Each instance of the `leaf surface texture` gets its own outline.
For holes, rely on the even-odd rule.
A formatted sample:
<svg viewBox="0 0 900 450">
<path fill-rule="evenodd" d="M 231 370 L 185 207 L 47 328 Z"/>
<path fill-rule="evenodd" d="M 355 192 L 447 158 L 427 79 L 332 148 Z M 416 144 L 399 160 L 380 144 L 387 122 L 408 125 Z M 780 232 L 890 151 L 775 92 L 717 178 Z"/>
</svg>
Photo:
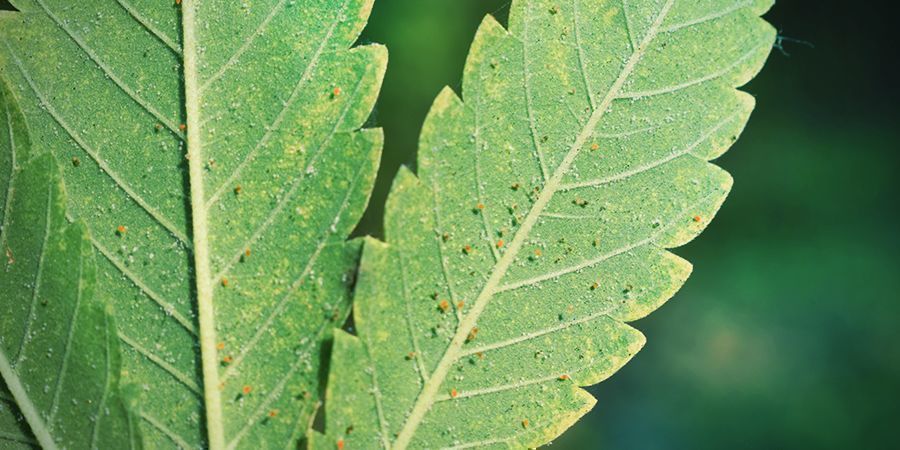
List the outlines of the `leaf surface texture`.
<svg viewBox="0 0 900 450">
<path fill-rule="evenodd" d="M 4 255 L 0 267 L 0 448 L 114 448 L 133 449 L 142 447 L 136 421 L 119 387 L 121 361 L 118 341 L 107 303 L 94 295 L 97 274 L 94 254 L 84 224 L 65 221 L 65 193 L 60 174 L 53 156 L 32 149 L 23 117 L 7 88 L 0 82 L 0 199 L 0 246 Z"/>
<path fill-rule="evenodd" d="M 376 172 L 382 140 L 380 129 L 361 129 L 377 97 L 386 62 L 385 48 L 375 45 L 352 47 L 371 10 L 372 0 L 264 0 L 248 2 L 225 0 L 184 0 L 178 3 L 142 0 L 14 0 L 18 12 L 0 14 L 0 72 L 11 81 L 37 145 L 52 150 L 63 169 L 70 219 L 85 221 L 98 257 L 96 295 L 114 304 L 123 351 L 124 381 L 136 385 L 141 407 L 140 425 L 149 448 L 281 448 L 297 444 L 318 402 L 321 345 L 349 312 L 348 292 L 361 244 L 345 240 L 363 212 Z"/>
<path fill-rule="evenodd" d="M 754 104 L 752 97 L 735 89 L 749 81 L 761 68 L 774 43 L 775 30 L 760 18 L 772 1 L 669 0 L 513 0 L 508 31 L 488 15 L 476 35 L 465 67 L 461 99 L 447 88 L 437 97 L 421 133 L 417 176 L 403 169 L 396 179 L 386 209 L 386 244 L 371 240 L 365 245 L 353 311 L 359 336 L 337 333 L 326 400 L 325 433 L 313 435 L 313 448 L 518 448 L 543 446 L 592 408 L 594 400 L 582 387 L 603 381 L 629 360 L 644 344 L 644 336 L 626 323 L 648 315 L 681 288 L 692 267 L 667 250 L 690 241 L 706 227 L 726 197 L 733 181 L 727 173 L 708 162 L 726 151 L 742 131 Z"/>
</svg>

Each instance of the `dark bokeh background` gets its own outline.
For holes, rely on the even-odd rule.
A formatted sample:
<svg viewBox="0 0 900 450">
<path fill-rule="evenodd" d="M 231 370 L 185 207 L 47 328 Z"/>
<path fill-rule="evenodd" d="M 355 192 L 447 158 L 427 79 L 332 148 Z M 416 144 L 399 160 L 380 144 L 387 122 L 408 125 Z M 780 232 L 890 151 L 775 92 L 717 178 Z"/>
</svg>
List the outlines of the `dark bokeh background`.
<svg viewBox="0 0 900 450">
<path fill-rule="evenodd" d="M 611 380 L 589 389 L 600 401 L 594 410 L 553 445 L 561 449 L 758 449 L 883 449 L 900 447 L 900 267 L 898 231 L 898 169 L 900 165 L 896 20 L 887 1 L 782 0 L 767 17 L 785 36 L 812 42 L 816 48 L 784 41 L 786 55 L 775 50 L 765 71 L 747 89 L 758 97 L 759 106 L 743 138 L 719 163 L 734 175 L 736 186 L 714 224 L 696 241 L 676 252 L 695 263 L 695 273 L 682 291 L 661 310 L 636 324 L 648 337 L 648 346 Z M 458 90 L 467 48 L 483 14 L 494 13 L 503 22 L 509 0 L 378 0 L 363 41 L 388 44 L 392 58 L 373 122 L 385 128 L 386 144 L 381 177 L 374 199 L 359 232 L 380 235 L 382 205 L 393 176 L 400 164 L 414 165 L 418 129 L 433 98 L 445 84 Z"/>
<path fill-rule="evenodd" d="M 590 389 L 600 402 L 594 410 L 553 445 L 562 449 L 722 449 L 726 448 L 861 449 L 900 448 L 900 240 L 898 234 L 900 127 L 896 25 L 888 2 L 871 1 L 854 4 L 835 0 L 781 0 L 767 17 L 785 36 L 813 42 L 816 48 L 784 41 L 787 56 L 775 50 L 765 71 L 747 89 L 757 96 L 759 105 L 741 141 L 718 162 L 734 175 L 736 186 L 715 222 L 698 240 L 675 252 L 694 262 L 695 272 L 683 290 L 661 310 L 636 324 L 648 337 L 648 346 L 612 379 Z M 383 202 L 393 175 L 400 164 L 414 165 L 417 135 L 429 105 L 444 84 L 459 89 L 466 50 L 484 13 L 494 13 L 504 22 L 508 0 L 378 0 L 363 41 L 386 43 L 392 56 L 374 122 L 385 128 L 386 144 L 380 183 L 361 231 L 378 235 Z"/>
</svg>

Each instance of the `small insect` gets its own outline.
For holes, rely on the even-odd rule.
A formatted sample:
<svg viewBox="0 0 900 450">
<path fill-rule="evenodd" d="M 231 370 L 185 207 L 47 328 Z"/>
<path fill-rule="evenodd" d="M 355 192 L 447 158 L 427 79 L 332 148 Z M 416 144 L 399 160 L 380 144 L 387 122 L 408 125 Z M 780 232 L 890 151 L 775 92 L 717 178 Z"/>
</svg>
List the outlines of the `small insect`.
<svg viewBox="0 0 900 450">
<path fill-rule="evenodd" d="M 596 282 L 595 282 L 591 285 L 590 289 L 593 290 L 597 290 L 599 288 L 599 284 Z"/>
<path fill-rule="evenodd" d="M 515 191 L 516 191 L 521 187 L 520 183 L 514 183 L 511 185 L 511 189 Z"/>
<path fill-rule="evenodd" d="M 163 125 L 159 123 L 157 123 L 154 125 L 154 129 L 157 133 L 161 131 L 162 131 Z"/>
<path fill-rule="evenodd" d="M 222 278 L 221 281 L 221 285 L 224 287 L 228 287 L 229 282 L 227 278 Z"/>
<path fill-rule="evenodd" d="M 73 156 L 72 159 L 72 164 L 74 167 L 78 167 L 81 165 L 81 161 L 80 160 L 77 156 Z"/>
<path fill-rule="evenodd" d="M 248 385 L 245 385 L 244 387 L 243 385 L 242 392 L 245 396 L 246 395 L 250 394 L 252 390 L 252 387 Z"/>
<path fill-rule="evenodd" d="M 573 204 L 574 204 L 583 208 L 587 206 L 588 205 L 588 201 L 580 197 L 577 197 L 574 201 L 573 199 Z"/>
<path fill-rule="evenodd" d="M 692 220 L 695 222 L 699 222 L 703 219 L 698 215 L 695 215 Z"/>
<path fill-rule="evenodd" d="M 13 256 L 11 249 L 8 246 L 5 251 L 6 256 L 8 265 L 11 265 L 15 263 L 15 259 Z"/>
<path fill-rule="evenodd" d="M 407 360 L 411 360 L 415 358 L 416 354 L 416 352 L 412 352 L 412 351 L 408 353 L 405 358 Z"/>
<path fill-rule="evenodd" d="M 123 225 L 119 225 L 116 229 L 116 234 L 120 236 L 122 236 L 126 234 L 127 232 L 127 227 Z"/>
<path fill-rule="evenodd" d="M 249 258 L 251 255 L 251 250 L 252 249 L 249 248 L 245 249 L 244 256 L 245 258 Z"/>
<path fill-rule="evenodd" d="M 450 397 L 452 398 L 456 398 L 458 395 L 458 391 L 454 388 L 453 387 L 450 391 Z"/>
<path fill-rule="evenodd" d="M 444 313 L 448 312 L 450 308 L 450 303 L 446 300 L 442 300 L 439 304 L 438 306 L 440 310 Z"/>
<path fill-rule="evenodd" d="M 444 232 L 442 235 L 442 240 L 445 242 L 449 241 L 450 237 L 450 235 L 448 232 Z"/>
<path fill-rule="evenodd" d="M 234 193 L 235 195 L 239 195 L 240 194 L 242 190 L 242 186 L 241 185 L 237 185 L 234 189 Z"/>
</svg>

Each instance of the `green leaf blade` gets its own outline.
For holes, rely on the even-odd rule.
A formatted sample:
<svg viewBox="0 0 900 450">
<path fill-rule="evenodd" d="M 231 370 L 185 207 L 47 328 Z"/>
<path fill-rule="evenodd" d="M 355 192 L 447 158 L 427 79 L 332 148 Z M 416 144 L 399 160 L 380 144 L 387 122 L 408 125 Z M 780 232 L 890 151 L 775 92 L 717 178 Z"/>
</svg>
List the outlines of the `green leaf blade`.
<svg viewBox="0 0 900 450">
<path fill-rule="evenodd" d="M 338 390 L 326 403 L 326 433 L 313 443 L 324 449 L 340 440 L 365 447 L 378 443 L 385 448 L 533 447 L 547 443 L 589 410 L 594 401 L 580 387 L 603 381 L 629 360 L 644 344 L 644 336 L 625 323 L 649 314 L 677 291 L 691 272 L 690 264 L 665 250 L 689 242 L 707 226 L 731 189 L 731 176 L 707 162 L 723 153 L 739 136 L 753 107 L 752 97 L 735 90 L 759 71 L 774 42 L 774 29 L 758 18 L 772 2 L 623 1 L 513 1 L 508 32 L 489 16 L 484 20 L 472 45 L 463 80 L 464 102 L 447 89 L 437 98 L 421 133 L 418 178 L 405 170 L 397 177 L 385 212 L 387 247 L 369 242 L 364 251 L 354 313 L 359 342 L 345 345 L 360 361 L 338 355 L 329 383 L 340 384 L 356 369 L 372 373 L 368 402 Z M 346 433 L 350 419 L 364 416 L 381 424 L 373 434 Z"/>
<path fill-rule="evenodd" d="M 3 419 L 0 437 L 4 442 L 53 448 L 142 448 L 126 395 L 119 390 L 120 355 L 116 331 L 105 302 L 95 297 L 96 273 L 93 250 L 83 224 L 67 222 L 65 216 L 66 199 L 56 162 L 50 154 L 33 154 L 23 120 L 12 97 L 4 87 L 0 91 L 0 120 L 5 126 L 0 137 L 6 159 L 0 167 L 5 176 L 3 225 L 0 235 L 4 256 L 0 285 L 3 313 L 0 322 L 0 371 L 3 381 Z"/>
<path fill-rule="evenodd" d="M 359 244 L 344 242 L 365 209 L 374 179 L 383 139 L 379 129 L 361 129 L 377 98 L 387 59 L 385 48 L 375 45 L 351 48 L 366 22 L 372 0 L 348 0 L 339 2 L 270 0 L 245 4 L 228 1 L 184 1 L 179 5 L 139 0 L 95 0 L 74 5 L 59 0 L 16 0 L 17 12 L 0 16 L 0 70 L 11 80 L 39 145 L 53 150 L 63 169 L 72 218 L 86 221 L 98 256 L 98 295 L 114 301 L 124 350 L 126 380 L 140 386 L 141 424 L 148 446 L 168 448 L 286 446 L 299 440 L 318 404 L 320 352 L 333 327 L 348 315 L 351 274 L 359 258 Z"/>
</svg>

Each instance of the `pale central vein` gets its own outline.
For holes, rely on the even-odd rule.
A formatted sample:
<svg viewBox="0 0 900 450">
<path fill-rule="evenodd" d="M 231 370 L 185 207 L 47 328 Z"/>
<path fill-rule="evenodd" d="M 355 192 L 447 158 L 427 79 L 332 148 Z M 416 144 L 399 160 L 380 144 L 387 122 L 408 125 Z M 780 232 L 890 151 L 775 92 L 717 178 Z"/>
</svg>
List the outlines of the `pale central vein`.
<svg viewBox="0 0 900 450">
<path fill-rule="evenodd" d="M 426 382 L 394 443 L 394 448 L 398 450 L 406 449 L 419 425 L 436 400 L 438 391 L 452 366 L 459 358 L 469 331 L 475 324 L 499 286 L 508 269 L 513 262 L 544 210 L 551 200 L 584 144 L 592 134 L 610 106 L 617 96 L 655 37 L 675 0 L 667 0 L 642 41 L 635 49 L 598 108 L 592 112 L 591 117 L 574 142 L 563 160 L 557 168 L 510 244 L 509 248 L 495 267 L 494 271 L 456 333 L 432 375 Z"/>
<path fill-rule="evenodd" d="M 218 369 L 219 365 L 216 343 L 215 313 L 211 275 L 208 216 L 208 209 L 205 205 L 204 180 L 204 155 L 201 128 L 201 90 L 199 78 L 200 52 L 197 30 L 197 0 L 183 0 L 182 5 L 182 22 L 183 34 L 185 109 L 187 117 L 187 146 L 188 150 L 192 225 L 193 229 L 194 257 L 199 334 L 207 435 L 209 450 L 222 450 L 225 446 L 225 442 Z"/>
</svg>

